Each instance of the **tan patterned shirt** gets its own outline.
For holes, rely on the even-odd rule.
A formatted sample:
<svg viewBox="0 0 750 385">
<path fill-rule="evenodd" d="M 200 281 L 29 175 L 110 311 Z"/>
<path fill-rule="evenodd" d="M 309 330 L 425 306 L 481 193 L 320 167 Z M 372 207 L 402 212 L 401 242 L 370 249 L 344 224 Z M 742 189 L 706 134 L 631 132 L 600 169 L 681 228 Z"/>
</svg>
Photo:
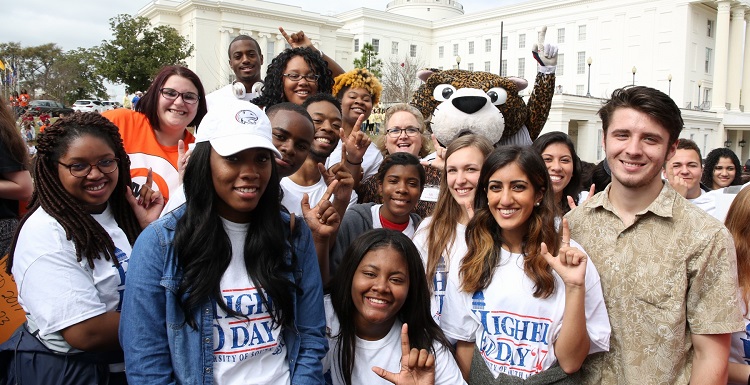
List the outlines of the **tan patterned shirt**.
<svg viewBox="0 0 750 385">
<path fill-rule="evenodd" d="M 689 384 L 694 350 L 691 341 L 691 334 L 721 334 L 744 330 L 736 294 L 737 288 L 736 254 L 731 236 L 722 224 L 677 194 L 669 185 L 665 184 L 658 197 L 644 210 L 636 215 L 635 223 L 626 227 L 608 198 L 609 187 L 566 215 L 571 228 L 571 237 L 583 246 L 599 270 L 604 297 L 612 329 L 609 352 L 590 356 L 584 364 L 583 371 L 586 384 Z"/>
</svg>

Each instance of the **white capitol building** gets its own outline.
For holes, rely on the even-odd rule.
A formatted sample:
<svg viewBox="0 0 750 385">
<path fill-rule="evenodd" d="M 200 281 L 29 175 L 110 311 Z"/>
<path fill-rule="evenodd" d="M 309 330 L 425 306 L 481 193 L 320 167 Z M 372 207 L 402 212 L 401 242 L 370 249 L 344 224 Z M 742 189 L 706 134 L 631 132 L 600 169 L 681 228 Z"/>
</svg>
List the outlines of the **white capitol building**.
<svg viewBox="0 0 750 385">
<path fill-rule="evenodd" d="M 434 68 L 455 68 L 460 57 L 460 68 L 524 77 L 533 85 L 537 65 L 530 53 L 540 26 L 547 25 L 547 41 L 559 45 L 557 82 L 563 92 L 555 95 L 545 131 L 560 130 L 572 135 L 582 160 L 595 161 L 604 157 L 601 145 L 601 122 L 595 112 L 615 88 L 631 84 L 652 86 L 669 94 L 682 109 L 685 126 L 681 136 L 695 140 L 705 155 L 714 147 L 729 146 L 743 161 L 750 155 L 750 86 L 750 55 L 750 30 L 745 27 L 750 18 L 750 1 L 710 0 L 534 0 L 472 14 L 456 0 L 393 0 L 382 10 L 361 7 L 332 15 L 306 11 L 299 7 L 258 0 L 154 0 L 139 11 L 138 15 L 148 17 L 154 25 L 171 25 L 190 40 L 195 47 L 194 56 L 187 59 L 188 66 L 199 74 L 208 93 L 230 82 L 234 76 L 228 65 L 227 47 L 234 36 L 244 33 L 258 39 L 266 64 L 287 45 L 277 28 L 282 25 L 287 31 L 303 30 L 319 48 L 348 71 L 364 43 L 373 43 L 384 63 L 409 60 Z"/>
</svg>

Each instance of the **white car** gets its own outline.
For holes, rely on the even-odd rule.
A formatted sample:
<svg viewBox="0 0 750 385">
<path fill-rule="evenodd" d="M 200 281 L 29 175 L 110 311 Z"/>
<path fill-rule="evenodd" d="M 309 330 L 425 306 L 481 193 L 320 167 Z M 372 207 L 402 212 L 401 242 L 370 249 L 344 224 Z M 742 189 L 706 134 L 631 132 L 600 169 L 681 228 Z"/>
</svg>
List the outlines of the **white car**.
<svg viewBox="0 0 750 385">
<path fill-rule="evenodd" d="M 106 108 L 107 110 L 111 110 L 115 109 L 120 108 L 120 103 L 116 101 L 102 101 L 102 103 Z"/>
<path fill-rule="evenodd" d="M 71 107 L 74 111 L 79 112 L 96 112 L 100 113 L 107 110 L 107 108 L 102 102 L 98 100 L 88 99 L 82 100 L 76 100 L 74 104 Z"/>
</svg>

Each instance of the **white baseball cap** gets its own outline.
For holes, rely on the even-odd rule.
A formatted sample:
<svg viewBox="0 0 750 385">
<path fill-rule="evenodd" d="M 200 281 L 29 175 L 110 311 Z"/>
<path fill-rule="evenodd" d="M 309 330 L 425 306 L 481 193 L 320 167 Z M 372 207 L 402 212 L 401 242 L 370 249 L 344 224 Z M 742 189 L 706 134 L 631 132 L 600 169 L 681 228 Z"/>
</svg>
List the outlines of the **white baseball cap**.
<svg viewBox="0 0 750 385">
<path fill-rule="evenodd" d="M 272 126 L 266 114 L 254 104 L 241 100 L 231 100 L 219 106 L 214 106 L 203 118 L 197 130 L 196 137 L 196 143 L 209 142 L 215 151 L 222 156 L 228 156 L 252 148 L 263 148 L 271 150 L 277 158 L 283 157 L 273 144 L 272 139 Z"/>
</svg>

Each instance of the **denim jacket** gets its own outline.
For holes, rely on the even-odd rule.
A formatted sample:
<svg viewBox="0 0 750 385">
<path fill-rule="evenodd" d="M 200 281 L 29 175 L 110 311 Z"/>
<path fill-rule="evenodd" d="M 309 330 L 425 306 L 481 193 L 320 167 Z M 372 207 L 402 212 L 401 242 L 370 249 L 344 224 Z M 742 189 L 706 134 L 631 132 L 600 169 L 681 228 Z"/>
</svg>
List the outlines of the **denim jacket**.
<svg viewBox="0 0 750 385">
<path fill-rule="evenodd" d="M 173 243 L 177 221 L 186 211 L 183 206 L 148 226 L 137 239 L 131 255 L 120 323 L 119 338 L 124 351 L 128 382 L 132 384 L 213 384 L 213 301 L 206 300 L 193 314 L 197 324 L 197 330 L 186 324 L 177 293 L 183 275 L 175 255 Z M 296 330 L 283 330 L 292 384 L 323 384 L 322 361 L 328 348 L 325 332 L 325 318 L 321 278 L 311 234 L 304 220 L 296 220 L 294 243 L 297 265 L 293 276 L 288 277 L 300 287 L 294 296 L 295 322 Z M 285 228 L 289 229 L 289 215 L 281 213 Z M 287 263 L 291 262 L 291 253 L 286 254 Z"/>
</svg>

